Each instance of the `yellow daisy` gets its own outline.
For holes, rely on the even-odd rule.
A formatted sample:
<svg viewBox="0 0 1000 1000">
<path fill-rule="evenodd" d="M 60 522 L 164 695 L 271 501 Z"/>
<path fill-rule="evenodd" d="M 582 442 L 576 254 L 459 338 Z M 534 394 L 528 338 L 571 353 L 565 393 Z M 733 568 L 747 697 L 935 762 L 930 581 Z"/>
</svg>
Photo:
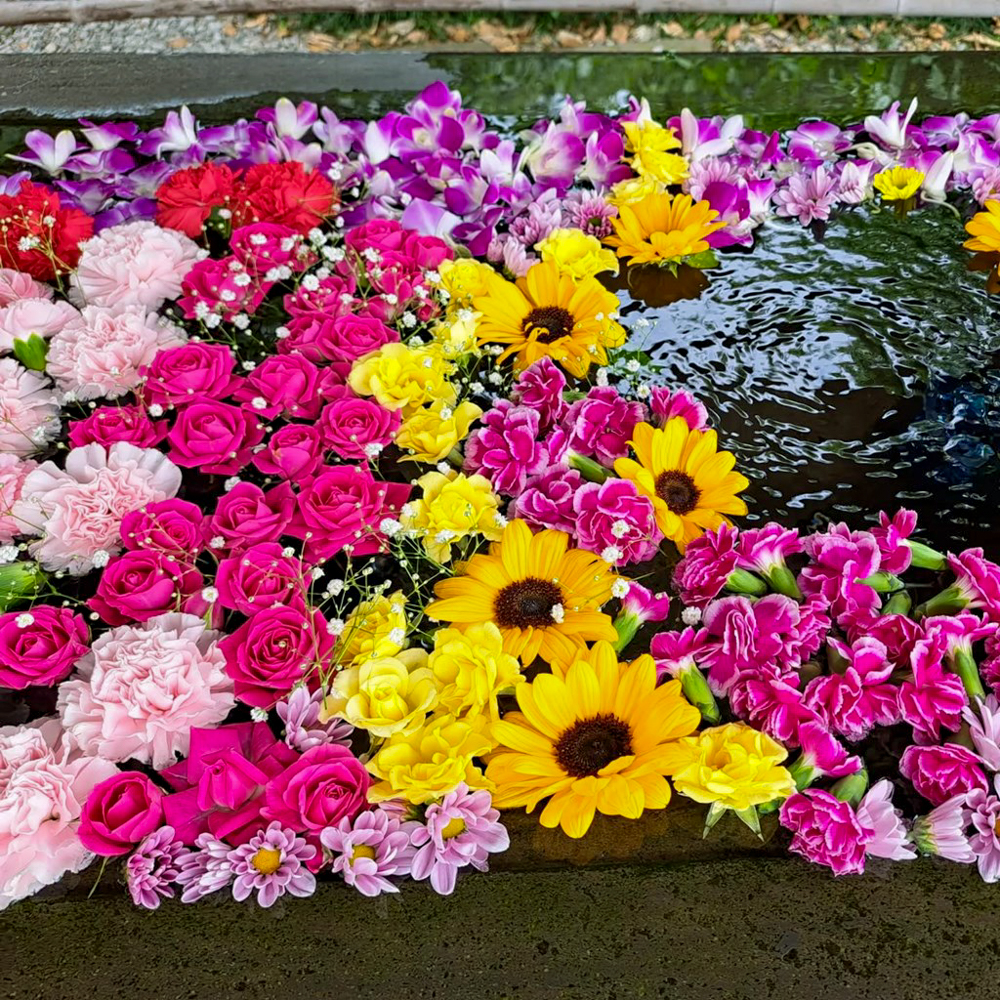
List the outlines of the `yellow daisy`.
<svg viewBox="0 0 1000 1000">
<path fill-rule="evenodd" d="M 651 499 L 659 529 L 683 551 L 689 541 L 728 520 L 722 515 L 743 515 L 747 513 L 746 503 L 736 495 L 750 485 L 746 477 L 734 471 L 735 459 L 733 453 L 717 451 L 717 436 L 714 430 L 690 430 L 684 417 L 673 417 L 661 430 L 643 422 L 637 425 L 630 442 L 638 461 L 626 458 L 615 460 L 615 471 L 619 477 L 633 481 L 639 491 Z"/>
<path fill-rule="evenodd" d="M 919 189 L 925 178 L 925 173 L 912 168 L 898 166 L 881 171 L 873 179 L 873 187 L 882 194 L 883 201 L 904 201 L 914 196 Z"/>
<path fill-rule="evenodd" d="M 668 193 L 652 193 L 633 203 L 620 205 L 618 217 L 611 220 L 617 235 L 606 237 L 605 242 L 616 249 L 619 257 L 629 259 L 633 264 L 656 263 L 675 263 L 686 257 L 708 250 L 707 236 L 724 227 L 725 222 L 714 222 L 718 215 L 705 200 L 694 203 L 690 195 L 678 195 L 674 198 Z"/>
<path fill-rule="evenodd" d="M 978 212 L 964 227 L 972 238 L 966 241 L 963 245 L 966 249 L 982 252 L 1000 252 L 1000 201 L 991 198 L 984 205 L 985 211 Z"/>
<path fill-rule="evenodd" d="M 430 619 L 449 622 L 461 628 L 493 621 L 501 631 L 504 652 L 519 658 L 527 666 L 538 656 L 549 662 L 567 662 L 586 649 L 586 641 L 618 638 L 611 617 L 598 609 L 610 599 L 616 576 L 606 562 L 589 552 L 569 548 L 569 535 L 551 528 L 533 535 L 525 521 L 513 520 L 505 527 L 501 540 L 491 545 L 489 554 L 476 554 L 465 566 L 465 575 L 436 583 L 436 598 L 425 610 Z"/>
<path fill-rule="evenodd" d="M 626 338 L 625 330 L 612 317 L 617 315 L 619 304 L 617 296 L 592 277 L 577 281 L 551 261 L 534 264 L 525 276 L 513 284 L 495 275 L 486 294 L 474 299 L 474 307 L 481 315 L 477 332 L 479 345 L 490 343 L 507 345 L 497 361 L 513 356 L 516 370 L 521 371 L 546 354 L 576 377 L 585 376 L 592 362 L 607 364 L 606 348 L 623 345 Z"/>
<path fill-rule="evenodd" d="M 600 642 L 575 660 L 562 677 L 544 673 L 515 689 L 520 712 L 511 712 L 491 726 L 491 736 L 500 746 L 488 759 L 486 778 L 495 785 L 493 804 L 499 808 L 525 807 L 530 813 L 543 798 L 550 797 L 539 818 L 544 827 L 560 826 L 569 837 L 583 837 L 597 812 L 637 819 L 645 809 L 663 809 L 672 797 L 665 775 L 674 756 L 670 743 L 695 731 L 701 714 L 683 698 L 678 680 L 658 686 L 655 664 L 650 655 L 641 656 L 630 665 L 620 664 L 610 643 Z"/>
</svg>

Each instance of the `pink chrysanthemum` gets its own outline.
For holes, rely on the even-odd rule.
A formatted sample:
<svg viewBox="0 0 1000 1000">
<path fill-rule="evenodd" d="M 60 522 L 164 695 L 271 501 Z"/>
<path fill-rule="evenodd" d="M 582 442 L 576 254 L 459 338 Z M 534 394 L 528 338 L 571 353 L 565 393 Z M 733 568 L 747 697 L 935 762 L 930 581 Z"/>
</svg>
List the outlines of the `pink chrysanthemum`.
<svg viewBox="0 0 1000 1000">
<path fill-rule="evenodd" d="M 398 892 L 397 886 L 389 880 L 391 876 L 404 876 L 410 873 L 413 854 L 408 826 L 385 810 L 377 809 L 360 813 L 353 821 L 346 817 L 336 826 L 327 828 L 319 835 L 322 845 L 336 854 L 332 868 L 334 872 L 342 874 L 345 882 L 366 896 L 372 897 L 384 892 Z"/>
<path fill-rule="evenodd" d="M 162 899 L 175 898 L 174 884 L 179 874 L 179 860 L 186 852 L 183 844 L 176 840 L 173 827 L 163 826 L 145 838 L 129 858 L 126 865 L 126 878 L 128 888 L 134 904 L 147 909 L 157 909 Z"/>
<path fill-rule="evenodd" d="M 272 906 L 286 892 L 297 897 L 311 896 L 316 887 L 316 878 L 307 866 L 317 849 L 275 821 L 245 844 L 230 851 L 228 857 L 233 875 L 233 898 L 240 903 L 256 891 L 259 905 L 266 908 Z"/>
</svg>

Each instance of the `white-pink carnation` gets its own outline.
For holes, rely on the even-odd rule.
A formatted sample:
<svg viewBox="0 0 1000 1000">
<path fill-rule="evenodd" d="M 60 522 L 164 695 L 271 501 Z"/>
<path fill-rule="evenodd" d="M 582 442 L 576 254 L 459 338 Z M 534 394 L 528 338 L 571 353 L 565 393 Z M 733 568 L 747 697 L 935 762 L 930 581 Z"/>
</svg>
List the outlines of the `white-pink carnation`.
<svg viewBox="0 0 1000 1000">
<path fill-rule="evenodd" d="M 65 570 L 74 575 L 83 575 L 91 570 L 96 552 L 120 552 L 120 524 L 125 515 L 148 504 L 176 496 L 182 477 L 181 470 L 161 452 L 154 449 L 144 449 L 126 442 L 116 442 L 107 449 L 97 443 L 69 450 L 63 470 L 51 461 L 46 461 L 28 474 L 22 486 L 21 498 L 12 511 L 24 534 L 40 536 L 29 546 L 32 554 L 47 570 Z"/>
<path fill-rule="evenodd" d="M 24 457 L 33 453 L 58 435 L 60 428 L 59 414 L 60 410 L 56 395 L 48 378 L 25 368 L 12 357 L 0 358 L 0 451 Z"/>
<path fill-rule="evenodd" d="M 63 391 L 72 391 L 80 401 L 101 397 L 116 398 L 135 388 L 140 383 L 139 368 L 149 364 L 160 350 L 185 344 L 187 337 L 180 328 L 140 306 L 133 305 L 117 309 L 87 306 L 51 340 L 45 368 Z"/>
<path fill-rule="evenodd" d="M 114 764 L 102 759 L 84 756 L 69 747 L 58 719 L 43 719 L 26 725 L 0 728 L 0 910 L 56 881 L 68 872 L 77 872 L 90 863 L 94 856 L 80 842 L 77 833 L 82 808 L 91 790 L 99 783 L 117 773 Z"/>
<path fill-rule="evenodd" d="M 49 286 L 34 279 L 31 275 L 8 268 L 0 268 L 0 307 L 8 305 L 21 299 L 30 298 L 42 298 L 51 299 L 53 295 L 53 289 Z"/>
<path fill-rule="evenodd" d="M 38 465 L 33 461 L 20 459 L 15 455 L 7 453 L 0 453 L 0 545 L 9 545 L 24 529 L 11 514 L 14 506 L 20 498 L 24 480 L 29 473 Z"/>
<path fill-rule="evenodd" d="M 191 239 L 179 232 L 164 229 L 147 220 L 133 220 L 103 230 L 82 245 L 82 254 L 76 272 L 70 277 L 74 301 L 109 308 L 140 306 L 150 311 L 156 311 L 165 301 L 180 296 L 182 280 L 198 258 L 199 248 Z"/>
<path fill-rule="evenodd" d="M 69 741 L 85 753 L 118 762 L 132 759 L 161 770 L 188 752 L 192 727 L 212 727 L 222 722 L 234 706 L 233 685 L 225 671 L 226 659 L 217 642 L 221 633 L 207 628 L 203 619 L 191 614 L 171 613 L 152 618 L 141 625 L 127 625 L 108 631 L 93 642 L 91 651 L 78 662 L 75 676 L 59 686 L 58 707 Z"/>
<path fill-rule="evenodd" d="M 39 297 L 21 299 L 0 308 L 0 353 L 12 351 L 15 339 L 26 340 L 33 334 L 47 340 L 61 331 L 73 320 L 79 317 L 79 311 L 68 302 Z"/>
</svg>

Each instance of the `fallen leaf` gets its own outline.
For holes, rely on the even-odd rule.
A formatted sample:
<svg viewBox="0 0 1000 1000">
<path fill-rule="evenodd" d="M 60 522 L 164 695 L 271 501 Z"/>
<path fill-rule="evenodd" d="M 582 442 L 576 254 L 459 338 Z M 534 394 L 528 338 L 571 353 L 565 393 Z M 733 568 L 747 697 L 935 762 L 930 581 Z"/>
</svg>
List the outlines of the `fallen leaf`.
<svg viewBox="0 0 1000 1000">
<path fill-rule="evenodd" d="M 418 29 L 412 31 L 405 37 L 404 41 L 410 45 L 417 45 L 426 42 L 428 37 L 427 32 Z"/>
<path fill-rule="evenodd" d="M 267 21 L 267 14 L 260 14 L 255 17 L 247 19 L 244 23 L 244 27 L 249 28 L 259 28 L 264 26 Z"/>
<path fill-rule="evenodd" d="M 584 38 L 578 34 L 567 30 L 561 30 L 557 32 L 555 37 L 558 44 L 564 48 L 576 48 L 584 45 Z"/>
<path fill-rule="evenodd" d="M 167 46 L 172 49 L 177 50 L 185 48 L 190 45 L 189 39 L 182 37 L 175 37 L 167 41 Z"/>
<path fill-rule="evenodd" d="M 972 33 L 962 37 L 960 40 L 965 43 L 996 49 L 1000 49 L 1000 39 L 980 33 Z"/>
<path fill-rule="evenodd" d="M 306 49 L 311 52 L 322 52 L 333 51 L 338 48 L 338 44 L 337 39 L 328 34 L 317 32 L 309 33 L 305 38 Z"/>
<path fill-rule="evenodd" d="M 927 36 L 933 40 L 938 41 L 943 40 L 947 35 L 947 30 L 945 26 L 939 22 L 935 22 L 928 26 L 927 31 Z"/>
<path fill-rule="evenodd" d="M 400 37 L 410 34 L 415 28 L 415 20 L 411 18 L 401 20 L 391 23 L 388 28 L 389 33 Z"/>
<path fill-rule="evenodd" d="M 612 41 L 616 44 L 626 44 L 629 40 L 630 32 L 629 25 L 619 22 L 612 27 L 611 34 Z"/>
<path fill-rule="evenodd" d="M 451 41 L 458 43 L 466 43 L 471 39 L 472 35 L 470 31 L 465 26 L 459 25 L 449 25 L 445 27 L 445 33 Z"/>
<path fill-rule="evenodd" d="M 592 34 L 590 38 L 591 43 L 598 45 L 604 44 L 607 39 L 607 31 L 605 26 L 601 23 Z"/>
<path fill-rule="evenodd" d="M 238 33 L 238 28 L 233 22 L 229 21 L 223 25 L 222 30 L 223 35 L 227 37 L 235 37 Z"/>
<path fill-rule="evenodd" d="M 675 38 L 684 36 L 684 27 L 678 21 L 672 21 L 665 24 L 660 24 L 660 29 L 666 36 Z"/>
<path fill-rule="evenodd" d="M 739 40 L 744 32 L 745 23 L 741 21 L 732 25 L 726 30 L 725 39 L 727 43 L 731 44 Z"/>
</svg>

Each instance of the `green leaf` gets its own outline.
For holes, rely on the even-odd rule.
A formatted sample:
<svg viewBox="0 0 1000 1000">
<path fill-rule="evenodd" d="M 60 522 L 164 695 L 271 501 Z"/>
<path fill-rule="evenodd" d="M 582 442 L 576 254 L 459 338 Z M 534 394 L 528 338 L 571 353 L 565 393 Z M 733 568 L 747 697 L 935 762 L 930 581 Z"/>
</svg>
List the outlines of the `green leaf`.
<svg viewBox="0 0 1000 1000">
<path fill-rule="evenodd" d="M 688 256 L 684 258 L 684 262 L 689 265 L 701 269 L 706 269 L 718 266 L 718 259 L 713 249 L 708 249 L 699 253 Z"/>
<path fill-rule="evenodd" d="M 47 343 L 37 334 L 32 333 L 26 340 L 15 338 L 13 346 L 14 355 L 26 368 L 40 372 L 45 370 L 47 351 Z"/>
</svg>

